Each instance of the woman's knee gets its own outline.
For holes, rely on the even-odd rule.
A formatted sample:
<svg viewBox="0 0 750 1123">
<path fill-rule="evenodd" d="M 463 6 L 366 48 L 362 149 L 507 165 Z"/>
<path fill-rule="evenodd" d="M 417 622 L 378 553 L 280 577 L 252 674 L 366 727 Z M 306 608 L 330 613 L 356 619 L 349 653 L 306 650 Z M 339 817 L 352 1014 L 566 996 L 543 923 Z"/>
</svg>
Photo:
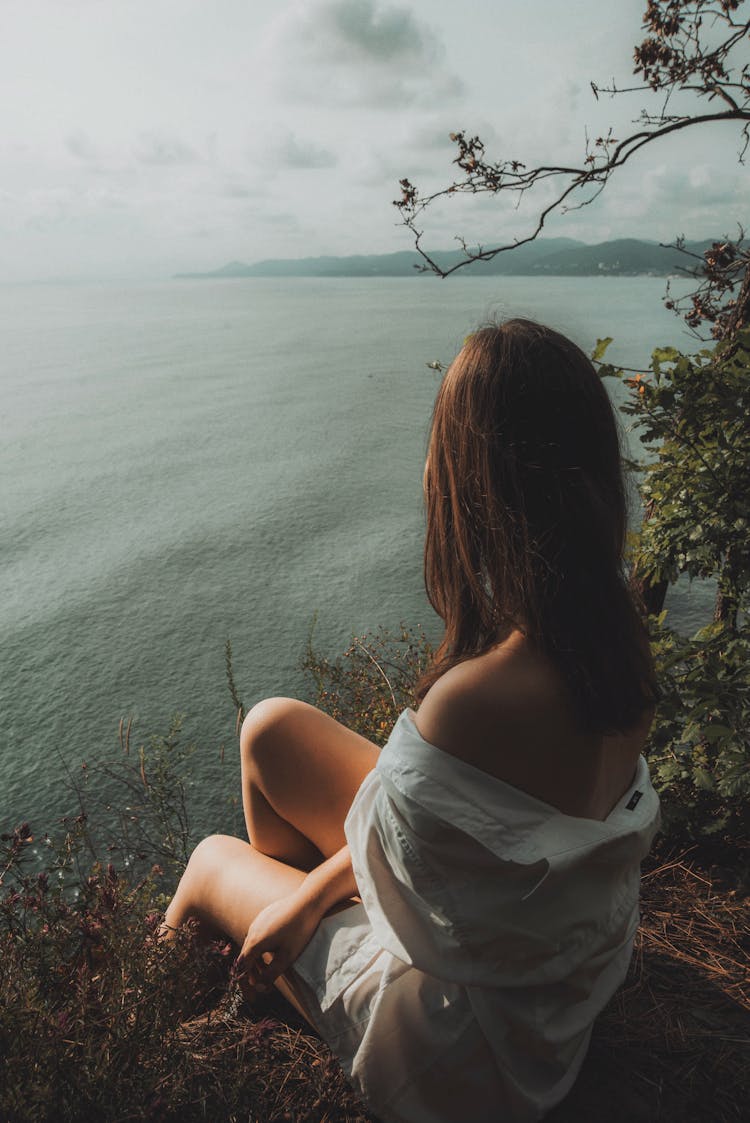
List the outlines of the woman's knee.
<svg viewBox="0 0 750 1123">
<path fill-rule="evenodd" d="M 183 878 L 196 885 L 202 882 L 213 880 L 226 862 L 227 849 L 234 840 L 234 836 L 215 834 L 206 837 L 199 842 L 193 850 L 189 859 Z"/>
<path fill-rule="evenodd" d="M 243 722 L 240 735 L 240 748 L 243 765 L 251 771 L 261 770 L 269 760 L 278 760 L 279 753 L 283 752 L 284 733 L 289 721 L 304 704 L 296 700 L 283 697 L 272 697 L 258 703 L 250 709 Z"/>
<path fill-rule="evenodd" d="M 169 932 L 175 930 L 189 917 L 200 918 L 203 912 L 208 890 L 220 875 L 227 858 L 227 847 L 232 843 L 232 837 L 224 835 L 213 835 L 205 838 L 194 848 L 181 878 L 176 892 L 167 910 L 163 934 L 168 936 Z"/>
</svg>

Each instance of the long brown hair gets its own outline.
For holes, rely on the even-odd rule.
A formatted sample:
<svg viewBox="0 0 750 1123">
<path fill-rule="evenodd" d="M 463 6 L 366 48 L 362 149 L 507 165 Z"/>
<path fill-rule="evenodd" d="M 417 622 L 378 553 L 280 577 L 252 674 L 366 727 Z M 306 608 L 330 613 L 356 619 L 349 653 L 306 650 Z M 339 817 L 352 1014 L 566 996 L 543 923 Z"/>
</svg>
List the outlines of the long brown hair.
<svg viewBox="0 0 750 1123">
<path fill-rule="evenodd" d="M 446 374 L 435 402 L 425 475 L 427 526 L 425 545 L 425 584 L 429 600 L 446 625 L 444 636 L 431 667 L 416 688 L 419 700 L 449 667 L 488 650 L 517 627 L 555 664 L 567 685 L 581 727 L 599 733 L 629 730 L 656 697 L 653 670 L 643 627 L 623 570 L 627 507 L 616 420 L 606 392 L 592 364 L 577 346 L 555 331 L 527 320 L 516 319 L 477 331 L 468 340 Z"/>
</svg>

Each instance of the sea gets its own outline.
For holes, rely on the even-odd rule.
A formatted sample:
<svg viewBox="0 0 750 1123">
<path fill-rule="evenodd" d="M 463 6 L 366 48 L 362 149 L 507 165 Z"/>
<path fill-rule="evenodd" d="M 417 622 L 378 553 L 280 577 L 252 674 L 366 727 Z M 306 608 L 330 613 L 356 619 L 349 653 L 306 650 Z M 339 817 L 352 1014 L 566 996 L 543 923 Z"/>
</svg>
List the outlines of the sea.
<svg viewBox="0 0 750 1123">
<path fill-rule="evenodd" d="M 315 650 L 334 658 L 357 634 L 418 624 L 434 639 L 440 630 L 423 592 L 421 479 L 431 407 L 441 376 L 430 364 L 449 362 L 468 333 L 490 318 L 524 315 L 549 323 L 590 351 L 598 337 L 613 336 L 610 359 L 640 367 L 656 345 L 695 346 L 679 320 L 663 307 L 664 281 L 658 278 L 457 277 L 180 280 L 0 286 L 0 752 L 0 831 L 26 820 L 40 833 L 77 811 L 82 774 L 95 775 L 95 795 L 125 802 L 105 766 L 121 758 L 119 723 L 131 721 L 131 749 L 168 730 L 175 712 L 183 716 L 183 737 L 192 743 L 190 813 L 198 833 L 234 829 L 239 795 L 235 713 L 225 680 L 225 643 L 231 641 L 236 684 L 246 707 L 269 695 L 311 696 L 301 663 L 312 630 Z M 682 583 L 667 601 L 672 622 L 688 631 L 710 616 L 711 590 Z M 633 455 L 639 444 L 623 414 L 623 439 Z"/>
</svg>

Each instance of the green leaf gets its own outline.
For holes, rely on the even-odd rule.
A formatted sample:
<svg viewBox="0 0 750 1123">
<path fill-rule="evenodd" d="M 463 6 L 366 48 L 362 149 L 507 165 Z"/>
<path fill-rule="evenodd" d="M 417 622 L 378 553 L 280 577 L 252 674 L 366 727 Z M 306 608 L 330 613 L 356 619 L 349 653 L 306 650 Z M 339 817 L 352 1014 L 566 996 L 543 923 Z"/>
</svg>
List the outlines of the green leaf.
<svg viewBox="0 0 750 1123">
<path fill-rule="evenodd" d="M 654 363 L 669 362 L 674 362 L 681 358 L 680 352 L 676 349 L 672 347 L 666 347 L 664 348 L 658 348 L 653 351 L 652 356 Z"/>
<path fill-rule="evenodd" d="M 704 791 L 713 791 L 715 787 L 715 783 L 713 778 L 709 772 L 704 768 L 699 766 L 694 769 L 694 781 L 697 788 Z"/>
<path fill-rule="evenodd" d="M 592 361 L 595 362 L 600 362 L 603 358 L 609 346 L 613 341 L 613 337 L 604 337 L 606 338 L 597 339 L 596 345 L 591 355 Z"/>
<path fill-rule="evenodd" d="M 732 736 L 733 730 L 725 725 L 715 724 L 711 724 L 702 730 L 702 735 L 704 739 L 710 743 L 714 743 L 724 738 Z"/>
</svg>

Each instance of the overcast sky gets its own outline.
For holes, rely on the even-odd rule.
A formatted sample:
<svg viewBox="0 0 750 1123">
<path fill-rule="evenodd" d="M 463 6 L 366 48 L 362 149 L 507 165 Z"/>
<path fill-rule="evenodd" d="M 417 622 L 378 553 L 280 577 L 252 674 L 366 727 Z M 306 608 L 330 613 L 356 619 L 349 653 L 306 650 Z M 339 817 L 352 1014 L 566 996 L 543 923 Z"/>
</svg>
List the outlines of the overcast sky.
<svg viewBox="0 0 750 1123">
<path fill-rule="evenodd" d="M 642 96 L 595 103 L 588 82 L 628 78 L 645 0 L 314 0 L 0 0 L 0 280 L 168 275 L 180 270 L 216 268 L 228 260 L 404 250 L 412 245 L 392 205 L 402 175 L 424 188 L 440 187 L 451 176 L 451 130 L 479 132 L 496 158 L 581 160 L 586 125 L 594 136 L 611 122 L 618 137 L 646 102 Z M 735 162 L 736 132 L 708 128 L 644 152 L 591 207 L 556 222 L 550 230 L 593 242 L 624 235 L 666 240 L 680 232 L 699 237 L 732 231 L 746 214 L 747 172 Z M 491 200 L 451 201 L 430 219 L 428 246 L 449 247 L 456 232 L 486 243 L 525 232 L 524 216 Z"/>
</svg>

